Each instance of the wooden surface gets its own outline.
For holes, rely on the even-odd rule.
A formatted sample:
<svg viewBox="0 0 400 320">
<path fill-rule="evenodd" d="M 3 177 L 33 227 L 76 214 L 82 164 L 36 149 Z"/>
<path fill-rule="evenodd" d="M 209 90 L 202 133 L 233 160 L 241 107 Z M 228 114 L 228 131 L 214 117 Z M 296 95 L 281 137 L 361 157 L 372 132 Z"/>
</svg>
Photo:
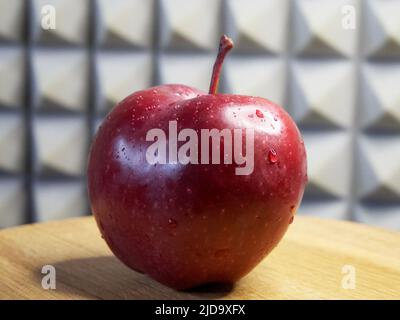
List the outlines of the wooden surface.
<svg viewBox="0 0 400 320">
<path fill-rule="evenodd" d="M 146 276 L 128 269 L 113 256 L 100 236 L 92 217 L 80 218 L 50 223 L 31 225 L 0 231 L 0 299 L 121 299 L 196 299 L 200 298 L 215 299 L 368 299 L 400 299 L 400 234 L 353 223 L 327 220 L 297 216 L 282 242 L 260 265 L 247 276 L 233 286 L 211 286 L 186 292 L 178 292 L 160 285 Z M 51 264 L 56 268 L 56 290 L 44 290 L 41 285 L 43 275 L 41 272 L 42 266 Z M 342 270 L 344 265 L 354 266 L 356 273 L 356 289 L 343 289 L 342 284 L 343 275 Z"/>
</svg>

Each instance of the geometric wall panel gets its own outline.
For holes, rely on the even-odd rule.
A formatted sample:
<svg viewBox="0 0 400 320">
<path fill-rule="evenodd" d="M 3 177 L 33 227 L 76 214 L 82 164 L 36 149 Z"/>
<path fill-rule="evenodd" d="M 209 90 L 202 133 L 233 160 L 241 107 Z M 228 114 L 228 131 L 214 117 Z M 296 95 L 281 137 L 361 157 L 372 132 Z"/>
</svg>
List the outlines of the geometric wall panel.
<svg viewBox="0 0 400 320">
<path fill-rule="evenodd" d="M 81 45 L 85 43 L 88 37 L 89 26 L 90 0 L 33 0 L 34 24 L 34 40 L 41 43 L 54 44 Z M 42 28 L 42 21 L 47 26 L 49 23 L 49 12 L 45 10 L 47 5 L 53 6 L 56 13 L 56 29 L 46 29 Z"/>
<path fill-rule="evenodd" d="M 361 124 L 363 128 L 382 129 L 394 129 L 400 132 L 400 91 L 399 87 L 400 81 L 400 63 L 396 64 L 380 63 L 367 63 L 364 67 L 361 85 L 361 111 L 360 109 Z"/>
<path fill-rule="evenodd" d="M 97 61 L 99 81 L 100 99 L 100 110 L 104 111 L 104 110 L 108 111 L 124 98 L 133 92 L 147 88 L 151 85 L 152 77 L 152 62 L 150 54 L 142 53 L 110 53 L 102 53 L 97 56 Z"/>
<path fill-rule="evenodd" d="M 88 92 L 88 58 L 84 51 L 73 51 L 55 52 L 48 50 L 35 51 L 34 60 L 34 70 L 36 77 L 36 85 L 37 89 L 36 96 L 36 106 L 40 109 L 63 110 L 73 112 L 83 112 L 87 106 Z"/>
<path fill-rule="evenodd" d="M 400 144 L 400 0 L 89 0 L 0 0 L 0 227 L 26 222 L 68 217 L 88 213 L 85 179 L 89 141 L 107 112 L 130 93 L 156 85 L 168 83 L 184 84 L 208 91 L 220 35 L 224 33 L 233 39 L 235 46 L 225 60 L 220 81 L 219 93 L 261 96 L 284 106 L 293 117 L 303 134 L 308 158 L 308 183 L 299 213 L 339 219 L 345 218 L 400 229 L 400 178 L 399 174 Z M 42 24 L 50 23 L 45 5 L 53 6 L 56 14 L 56 30 L 43 30 Z M 352 7 L 355 11 L 355 29 L 350 25 Z"/>
<path fill-rule="evenodd" d="M 272 58 L 249 58 L 244 61 L 240 58 L 232 57 L 226 63 L 224 69 L 227 85 L 229 89 L 228 91 L 236 94 L 251 95 L 263 97 L 280 104 L 284 104 L 285 75 L 286 75 L 284 62 L 282 59 Z M 252 79 L 252 81 L 243 81 L 243 79 Z"/>
<path fill-rule="evenodd" d="M 15 226 L 26 222 L 25 211 L 25 192 L 23 188 L 23 184 L 20 179 L 16 179 L 0 178 L 0 211 L 1 215 L 0 224 L 0 228 L 5 228 Z"/>
<path fill-rule="evenodd" d="M 391 229 L 396 230 L 400 230 L 400 204 L 388 206 L 389 205 L 360 205 L 355 208 L 355 212 L 354 216 L 357 221 L 368 224 Z"/>
<path fill-rule="evenodd" d="M 37 165 L 41 173 L 46 174 L 55 174 L 69 176 L 80 176 L 84 174 L 86 168 L 87 150 L 88 140 L 87 136 L 88 132 L 85 118 L 77 118 L 41 117 L 35 119 L 34 130 L 34 135 L 37 151 Z"/>
<path fill-rule="evenodd" d="M 306 55 L 352 56 L 357 48 L 357 33 L 352 29 L 345 29 L 342 24 L 344 17 L 342 10 L 345 6 L 353 6 L 357 14 L 359 0 L 322 0 L 317 1 L 313 0 L 295 0 L 294 13 L 294 23 L 293 25 L 295 34 L 294 41 L 294 50 L 297 54 Z M 358 20 L 358 15 L 356 15 L 356 23 Z"/>
<path fill-rule="evenodd" d="M 400 11 L 400 0 L 365 0 L 365 26 L 363 43 L 365 56 L 374 57 L 395 57 L 400 55 L 400 21 L 399 17 Z"/>
<path fill-rule="evenodd" d="M 23 171 L 25 151 L 24 137 L 25 131 L 20 129 L 24 127 L 23 119 L 21 115 L 7 114 L 2 114 L 0 117 L 0 173 L 3 172 L 14 173 Z"/>
<path fill-rule="evenodd" d="M 275 53 L 284 51 L 285 47 L 286 35 L 288 23 L 288 0 L 274 1 L 276 0 L 252 0 L 250 6 L 248 1 L 238 0 L 228 0 L 227 4 L 229 21 L 228 28 L 228 33 L 235 43 L 235 51 L 265 51 Z"/>
<path fill-rule="evenodd" d="M 313 126 L 317 125 L 338 127 L 345 128 L 351 126 L 353 122 L 355 103 L 355 94 L 354 90 L 355 78 L 354 66 L 348 62 L 339 61 L 319 62 L 302 61 L 294 64 L 292 69 L 291 102 L 293 111 L 291 110 L 295 120 L 301 125 L 306 126 Z"/>
<path fill-rule="evenodd" d="M 221 0 L 202 0 L 198 1 L 176 0 L 161 0 L 161 45 L 165 48 L 184 49 L 193 48 L 191 49 L 215 50 L 216 44 L 218 43 Z"/>
<path fill-rule="evenodd" d="M 86 215 L 88 211 L 87 207 L 85 183 L 78 181 L 79 182 L 72 181 L 74 182 L 37 182 L 35 190 L 34 198 L 36 210 L 36 216 L 38 221 L 42 221 L 64 219 L 69 217 Z"/>
<path fill-rule="evenodd" d="M 333 219 L 338 219 L 343 220 L 348 218 L 349 210 L 348 202 L 339 200 L 329 201 L 310 201 L 305 198 L 302 203 L 298 210 L 299 214 L 320 216 L 318 217 Z"/>
<path fill-rule="evenodd" d="M 0 0 L 0 40 L 11 41 L 18 41 L 23 39 L 23 32 L 24 12 L 26 0 Z"/>
<path fill-rule="evenodd" d="M 400 135 L 376 136 L 365 136 L 360 139 L 357 161 L 357 193 L 359 197 L 363 199 L 387 201 L 400 201 Z"/>
<path fill-rule="evenodd" d="M 160 77 L 161 83 L 171 83 L 184 84 L 195 87 L 206 92 L 208 92 L 211 76 L 211 72 L 215 58 L 215 55 L 191 55 L 187 56 L 179 55 L 165 55 L 161 57 L 160 66 Z"/>
<path fill-rule="evenodd" d="M 151 18 L 153 14 L 154 2 L 153 0 L 128 0 L 98 0 L 100 24 L 99 33 L 99 42 L 105 46 L 124 46 L 147 47 L 151 46 L 152 42 L 152 22 Z"/>
<path fill-rule="evenodd" d="M 24 71 L 25 67 L 23 50 L 16 48 L 4 48 L 0 47 L 0 109 L 5 108 L 13 108 L 21 107 L 24 101 L 25 85 L 25 76 Z"/>
<path fill-rule="evenodd" d="M 306 196 L 318 196 L 324 198 L 343 198 L 348 196 L 350 190 L 352 157 L 350 136 L 344 132 L 319 132 L 318 135 L 303 132 L 304 141 L 307 148 L 308 174 L 308 183 L 306 191 Z"/>
</svg>

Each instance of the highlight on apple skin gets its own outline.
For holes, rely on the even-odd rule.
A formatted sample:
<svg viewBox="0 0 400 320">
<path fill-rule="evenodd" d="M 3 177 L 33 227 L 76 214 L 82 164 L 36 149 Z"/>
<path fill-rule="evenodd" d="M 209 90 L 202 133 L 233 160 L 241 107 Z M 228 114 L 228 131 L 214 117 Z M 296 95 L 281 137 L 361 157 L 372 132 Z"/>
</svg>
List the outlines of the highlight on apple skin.
<svg viewBox="0 0 400 320">
<path fill-rule="evenodd" d="M 130 268 L 144 273 L 163 284 L 176 289 L 186 289 L 207 283 L 236 281 L 252 270 L 280 241 L 291 223 L 302 198 L 307 179 L 306 151 L 301 135 L 295 123 L 282 107 L 264 98 L 230 94 L 218 94 L 217 90 L 223 59 L 234 44 L 225 34 L 221 41 L 208 93 L 183 85 L 176 84 L 162 85 L 133 93 L 115 106 L 102 123 L 91 146 L 88 164 L 88 189 L 92 212 L 103 237 L 114 254 Z"/>
</svg>

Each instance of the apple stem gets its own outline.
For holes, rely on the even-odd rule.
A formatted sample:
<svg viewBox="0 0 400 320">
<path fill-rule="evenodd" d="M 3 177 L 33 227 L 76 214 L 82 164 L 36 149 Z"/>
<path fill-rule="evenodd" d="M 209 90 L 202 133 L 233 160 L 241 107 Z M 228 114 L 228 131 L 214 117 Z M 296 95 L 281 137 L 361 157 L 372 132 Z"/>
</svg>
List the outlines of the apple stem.
<svg viewBox="0 0 400 320">
<path fill-rule="evenodd" d="M 233 47 L 233 43 L 232 39 L 225 35 L 223 35 L 220 39 L 218 54 L 215 62 L 213 68 L 212 76 L 210 84 L 209 93 L 210 94 L 216 94 L 218 89 L 219 81 L 223 62 L 226 55 Z"/>
</svg>

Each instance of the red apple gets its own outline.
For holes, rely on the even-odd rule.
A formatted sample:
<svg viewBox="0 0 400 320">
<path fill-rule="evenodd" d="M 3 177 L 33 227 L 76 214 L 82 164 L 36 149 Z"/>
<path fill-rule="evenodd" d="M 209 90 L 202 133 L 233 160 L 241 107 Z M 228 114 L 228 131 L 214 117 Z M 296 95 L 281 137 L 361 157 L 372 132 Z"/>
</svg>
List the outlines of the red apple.
<svg viewBox="0 0 400 320">
<path fill-rule="evenodd" d="M 145 273 L 159 282 L 176 289 L 184 289 L 207 283 L 218 282 L 234 282 L 248 273 L 276 246 L 286 231 L 301 200 L 307 179 L 305 147 L 298 129 L 286 111 L 276 104 L 263 98 L 247 96 L 216 93 L 223 59 L 233 45 L 230 39 L 223 35 L 214 69 L 209 94 L 184 85 L 162 85 L 133 93 L 118 104 L 103 121 L 92 144 L 88 167 L 88 185 L 91 207 L 102 235 L 114 254 L 128 266 L 135 270 Z M 203 155 L 212 159 L 212 144 L 208 151 L 199 148 L 193 155 L 198 155 L 198 163 L 185 163 L 176 160 L 176 153 L 187 141 L 177 141 L 176 134 L 187 128 L 199 134 L 206 129 L 227 130 L 232 133 L 238 130 L 243 142 L 243 155 L 250 152 L 251 143 L 245 145 L 246 138 L 254 134 L 254 160 L 252 168 L 250 156 L 246 164 L 235 162 L 239 157 L 230 163 L 224 158 L 229 152 L 228 138 L 221 140 L 216 154 L 221 157 L 220 164 L 210 160 L 208 164 L 201 160 Z M 163 130 L 168 138 L 166 149 L 159 149 L 155 156 L 165 156 L 170 160 L 159 163 L 149 162 L 148 150 L 157 140 L 148 141 L 150 131 L 156 128 Z"/>
</svg>

